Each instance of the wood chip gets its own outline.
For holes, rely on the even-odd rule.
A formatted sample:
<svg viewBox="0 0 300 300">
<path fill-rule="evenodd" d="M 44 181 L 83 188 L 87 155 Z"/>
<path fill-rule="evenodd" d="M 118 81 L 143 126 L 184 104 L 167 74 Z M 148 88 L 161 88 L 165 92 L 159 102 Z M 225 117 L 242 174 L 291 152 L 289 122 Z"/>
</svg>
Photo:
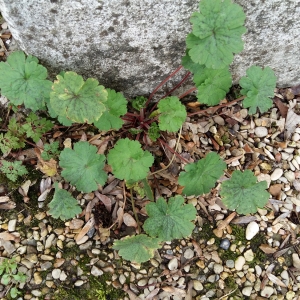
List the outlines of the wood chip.
<svg viewBox="0 0 300 300">
<path fill-rule="evenodd" d="M 276 252 L 277 250 L 271 247 L 267 244 L 263 244 L 258 247 L 265 253 L 268 254 L 272 254 Z"/>
</svg>

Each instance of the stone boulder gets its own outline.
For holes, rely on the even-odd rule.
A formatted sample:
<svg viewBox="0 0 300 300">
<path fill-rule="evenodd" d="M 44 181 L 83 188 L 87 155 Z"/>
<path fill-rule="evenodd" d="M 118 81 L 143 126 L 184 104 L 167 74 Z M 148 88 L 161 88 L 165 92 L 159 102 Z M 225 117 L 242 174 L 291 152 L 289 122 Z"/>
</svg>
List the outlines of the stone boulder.
<svg viewBox="0 0 300 300">
<path fill-rule="evenodd" d="M 170 73 L 178 67 L 185 52 L 185 38 L 191 27 L 189 20 L 191 13 L 198 9 L 198 0 L 192 0 L 40 0 L 0 0 L 0 9 L 21 49 L 27 53 L 37 56 L 49 70 L 52 77 L 62 70 L 73 70 L 86 77 L 95 77 L 105 86 L 124 92 L 125 96 L 147 95 Z M 235 58 L 231 68 L 235 82 L 244 75 L 246 68 L 254 64 L 262 66 L 270 66 L 278 77 L 278 86 L 287 86 L 299 83 L 300 55 L 299 46 L 300 24 L 299 26 L 300 2 L 289 0 L 236 0 L 243 6 L 247 16 L 246 25 L 249 31 L 244 35 L 245 50 Z M 164 88 L 170 88 L 171 83 Z M 175 77 L 175 82 L 180 77 Z"/>
</svg>

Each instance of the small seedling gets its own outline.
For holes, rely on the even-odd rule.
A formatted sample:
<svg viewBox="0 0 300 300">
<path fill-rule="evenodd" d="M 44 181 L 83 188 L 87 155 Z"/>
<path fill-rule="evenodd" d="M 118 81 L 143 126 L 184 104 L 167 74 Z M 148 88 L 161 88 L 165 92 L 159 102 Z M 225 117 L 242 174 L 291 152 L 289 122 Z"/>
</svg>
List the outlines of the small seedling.
<svg viewBox="0 0 300 300">
<path fill-rule="evenodd" d="M 17 285 L 20 283 L 25 283 L 27 278 L 27 276 L 21 272 L 17 272 L 17 264 L 15 260 L 15 258 L 7 259 L 9 258 L 4 258 L 0 263 L 0 273 L 1 279 L 0 283 L 8 287 L 7 292 L 8 293 L 9 291 L 11 298 L 15 298 L 22 293 L 17 289 Z"/>
</svg>

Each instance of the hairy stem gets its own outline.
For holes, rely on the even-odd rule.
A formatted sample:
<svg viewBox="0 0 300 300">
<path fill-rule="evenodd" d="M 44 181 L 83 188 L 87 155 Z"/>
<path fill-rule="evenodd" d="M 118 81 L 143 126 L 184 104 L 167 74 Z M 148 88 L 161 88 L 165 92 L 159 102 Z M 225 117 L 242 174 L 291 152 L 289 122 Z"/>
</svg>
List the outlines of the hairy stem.
<svg viewBox="0 0 300 300">
<path fill-rule="evenodd" d="M 137 223 L 138 229 L 138 234 L 140 234 L 141 230 L 140 228 L 138 216 L 136 211 L 133 197 L 132 188 L 130 188 L 130 194 L 132 206 L 133 212 Z"/>
</svg>

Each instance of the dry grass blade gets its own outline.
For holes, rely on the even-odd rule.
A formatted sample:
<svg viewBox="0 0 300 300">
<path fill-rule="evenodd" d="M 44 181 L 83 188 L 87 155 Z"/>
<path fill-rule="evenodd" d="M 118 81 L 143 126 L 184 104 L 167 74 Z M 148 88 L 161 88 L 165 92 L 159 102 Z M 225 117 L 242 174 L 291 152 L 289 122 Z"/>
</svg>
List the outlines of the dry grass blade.
<svg viewBox="0 0 300 300">
<path fill-rule="evenodd" d="M 7 196 L 1 196 L 0 199 L 0 203 L 9 202 L 10 200 L 11 199 Z"/>
<path fill-rule="evenodd" d="M 100 199 L 100 200 L 104 205 L 108 212 L 111 212 L 112 206 L 112 200 L 108 197 L 104 195 L 103 195 L 97 191 L 96 190 L 95 194 L 98 199 Z"/>
<path fill-rule="evenodd" d="M 287 287 L 286 284 L 285 284 L 278 278 L 274 275 L 269 273 L 267 273 L 267 275 L 270 281 L 271 281 L 281 287 Z"/>
<path fill-rule="evenodd" d="M 16 207 L 16 203 L 12 201 L 8 201 L 10 202 L 0 203 L 0 209 L 4 209 L 8 210 L 13 209 Z"/>
</svg>

